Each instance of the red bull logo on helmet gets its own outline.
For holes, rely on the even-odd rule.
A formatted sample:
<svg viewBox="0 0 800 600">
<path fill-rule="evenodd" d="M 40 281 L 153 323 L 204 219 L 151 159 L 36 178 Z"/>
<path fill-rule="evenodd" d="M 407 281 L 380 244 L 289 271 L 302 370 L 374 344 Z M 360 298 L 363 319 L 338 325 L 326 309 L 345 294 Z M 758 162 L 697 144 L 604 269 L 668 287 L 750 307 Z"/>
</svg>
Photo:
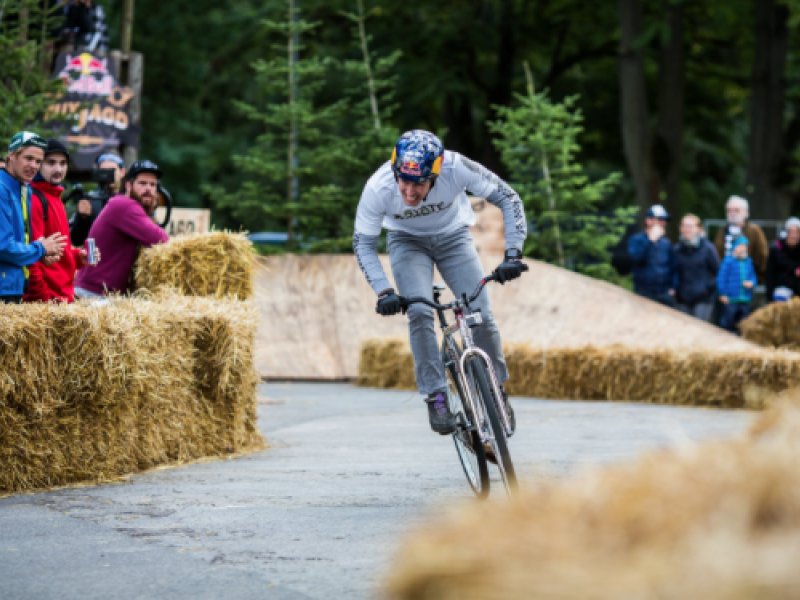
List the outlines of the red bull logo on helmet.
<svg viewBox="0 0 800 600">
<path fill-rule="evenodd" d="M 109 72 L 106 58 L 102 59 L 95 57 L 89 53 L 85 52 L 76 56 L 67 55 L 66 63 L 59 76 L 65 83 L 70 93 L 76 93 L 106 96 L 110 95 L 114 87 L 114 78 Z"/>
<path fill-rule="evenodd" d="M 404 174 L 415 176 L 422 176 L 421 167 L 419 162 L 413 160 L 409 160 L 400 165 L 400 172 Z"/>
</svg>

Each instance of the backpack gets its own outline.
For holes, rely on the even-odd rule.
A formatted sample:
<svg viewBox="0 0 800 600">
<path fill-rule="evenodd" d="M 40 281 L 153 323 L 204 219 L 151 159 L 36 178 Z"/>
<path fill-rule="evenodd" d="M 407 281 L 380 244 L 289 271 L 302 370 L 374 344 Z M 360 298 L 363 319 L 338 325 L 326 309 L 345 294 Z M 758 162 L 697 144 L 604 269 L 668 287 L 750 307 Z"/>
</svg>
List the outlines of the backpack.
<svg viewBox="0 0 800 600">
<path fill-rule="evenodd" d="M 42 205 L 43 213 L 43 219 L 46 223 L 48 220 L 49 204 L 47 198 L 43 193 L 36 189 L 31 186 L 31 189 L 33 193 L 40 201 Z"/>
</svg>

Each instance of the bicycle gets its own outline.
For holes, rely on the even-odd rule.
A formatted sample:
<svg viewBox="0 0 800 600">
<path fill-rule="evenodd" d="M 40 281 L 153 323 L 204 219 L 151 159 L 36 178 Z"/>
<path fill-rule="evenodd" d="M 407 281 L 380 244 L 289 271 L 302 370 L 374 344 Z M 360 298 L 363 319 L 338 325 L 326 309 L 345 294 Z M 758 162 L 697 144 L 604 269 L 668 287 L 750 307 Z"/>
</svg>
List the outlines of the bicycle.
<svg viewBox="0 0 800 600">
<path fill-rule="evenodd" d="M 433 284 L 433 302 L 424 297 L 400 298 L 404 312 L 412 304 L 421 303 L 436 309 L 443 334 L 441 355 L 449 383 L 448 402 L 457 422 L 456 431 L 452 434 L 459 458 L 470 486 L 478 498 L 488 498 L 490 483 L 485 444 L 491 447 L 507 493 L 512 498 L 518 493 L 518 485 L 515 471 L 508 448 L 507 439 L 513 435 L 507 410 L 491 360 L 488 355 L 474 344 L 471 329 L 483 323 L 480 309 L 473 311 L 470 306 L 480 295 L 487 283 L 497 280 L 494 272 L 481 280 L 474 294 L 468 298 L 465 294 L 444 305 L 439 303 L 441 292 L 446 289 L 444 285 Z M 449 326 L 445 318 L 445 310 L 454 310 L 455 322 Z M 456 334 L 460 334 L 461 342 L 455 339 Z M 523 265 L 521 270 L 528 271 L 527 265 Z"/>
</svg>

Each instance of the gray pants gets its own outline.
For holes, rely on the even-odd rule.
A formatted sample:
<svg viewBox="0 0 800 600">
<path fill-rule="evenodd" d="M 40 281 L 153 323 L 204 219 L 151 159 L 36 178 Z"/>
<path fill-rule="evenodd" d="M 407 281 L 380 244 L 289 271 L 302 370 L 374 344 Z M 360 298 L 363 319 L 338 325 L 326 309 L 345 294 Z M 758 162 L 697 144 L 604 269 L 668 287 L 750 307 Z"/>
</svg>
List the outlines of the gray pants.
<svg viewBox="0 0 800 600">
<path fill-rule="evenodd" d="M 416 236 L 402 232 L 390 231 L 387 240 L 392 270 L 400 295 L 407 297 L 423 297 L 432 300 L 433 269 L 435 264 L 451 291 L 459 298 L 463 292 L 471 296 L 484 274 L 468 226 L 448 234 L 428 236 Z M 415 364 L 415 372 L 418 389 L 424 395 L 446 391 L 448 387 L 434 326 L 435 315 L 431 308 L 422 304 L 414 304 L 408 310 L 411 349 Z M 502 349 L 500 335 L 491 310 L 487 288 L 481 295 L 471 306 L 474 310 L 480 307 L 483 323 L 472 330 L 476 345 L 486 352 L 492 360 L 498 378 L 501 384 L 509 379 Z M 451 311 L 447 316 L 450 323 L 452 315 Z"/>
<path fill-rule="evenodd" d="M 705 322 L 709 322 L 714 305 L 713 300 L 708 302 L 700 302 L 693 305 L 690 305 L 679 303 L 677 305 L 678 310 L 688 315 L 693 316 Z"/>
</svg>

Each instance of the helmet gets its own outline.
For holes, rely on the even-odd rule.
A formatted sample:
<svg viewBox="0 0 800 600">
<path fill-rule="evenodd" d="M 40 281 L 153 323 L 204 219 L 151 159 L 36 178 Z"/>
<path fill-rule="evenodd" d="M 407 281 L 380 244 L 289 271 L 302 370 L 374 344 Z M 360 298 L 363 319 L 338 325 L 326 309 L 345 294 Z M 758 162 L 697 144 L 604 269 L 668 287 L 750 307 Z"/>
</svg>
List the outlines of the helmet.
<svg viewBox="0 0 800 600">
<path fill-rule="evenodd" d="M 396 144 L 392 156 L 391 163 L 392 169 L 396 176 L 407 181 L 422 183 L 436 178 L 440 174 L 444 152 L 444 148 L 438 137 L 431 133 L 423 130 L 413 130 L 403 134 Z"/>
</svg>

